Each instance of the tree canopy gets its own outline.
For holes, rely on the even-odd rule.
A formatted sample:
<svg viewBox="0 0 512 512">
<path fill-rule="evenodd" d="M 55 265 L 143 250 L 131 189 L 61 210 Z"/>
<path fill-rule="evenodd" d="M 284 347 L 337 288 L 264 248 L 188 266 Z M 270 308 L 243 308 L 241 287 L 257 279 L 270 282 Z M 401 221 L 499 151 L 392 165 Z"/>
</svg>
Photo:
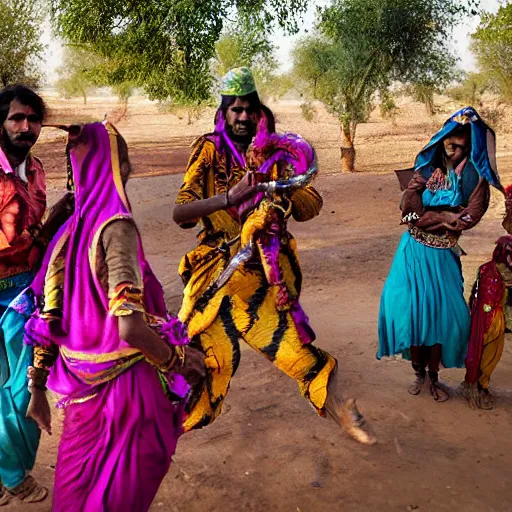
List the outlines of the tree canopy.
<svg viewBox="0 0 512 512">
<path fill-rule="evenodd" d="M 95 52 L 110 60 L 109 82 L 113 84 L 129 81 L 144 89 L 151 99 L 170 100 L 176 103 L 201 102 L 209 97 L 214 79 L 210 64 L 215 55 L 215 44 L 220 39 L 226 20 L 240 18 L 259 32 L 262 40 L 277 26 L 292 32 L 298 29 L 297 22 L 307 5 L 307 0 L 182 0 L 178 2 L 174 0 L 96 0 L 50 0 L 54 25 L 62 38 L 76 44 L 86 44 Z"/>
<path fill-rule="evenodd" d="M 10 84 L 23 83 L 33 86 L 37 85 L 42 76 L 39 70 L 44 47 L 40 40 L 43 15 L 41 4 L 33 0 L 0 0 L 0 32 L 2 36 L 0 40 L 0 84 L 4 87 Z"/>
<path fill-rule="evenodd" d="M 353 145 L 357 125 L 367 119 L 371 110 L 373 97 L 379 91 L 384 94 L 395 80 L 429 89 L 443 86 L 450 82 L 455 75 L 456 60 L 450 49 L 450 39 L 452 27 L 466 15 L 474 11 L 476 2 L 470 0 L 465 3 L 455 0 L 333 0 L 332 4 L 321 12 L 317 24 L 316 33 L 300 41 L 293 54 L 297 80 L 303 82 L 303 88 L 315 98 L 323 102 L 329 111 L 337 116 L 340 121 L 342 138 L 342 170 L 354 171 L 355 150 Z"/>
<path fill-rule="evenodd" d="M 266 38 L 262 38 L 259 30 L 252 26 L 248 26 L 243 22 L 231 25 L 221 36 L 216 45 L 216 56 L 213 68 L 216 75 L 220 77 L 235 67 L 246 66 L 252 69 L 260 96 L 264 98 L 271 96 L 279 96 L 282 91 L 284 80 L 282 76 L 277 74 L 278 62 L 275 55 L 276 47 Z"/>
<path fill-rule="evenodd" d="M 57 88 L 62 96 L 66 98 L 80 96 L 84 99 L 84 104 L 87 103 L 87 96 L 91 88 L 101 84 L 101 79 L 97 72 L 99 67 L 103 64 L 103 59 L 85 48 L 67 45 L 64 50 L 63 64 L 57 70 L 59 77 L 56 83 Z"/>
<path fill-rule="evenodd" d="M 496 14 L 484 13 L 481 17 L 481 21 L 476 31 L 472 36 L 472 50 L 476 55 L 479 66 L 482 72 L 491 82 L 505 100 L 512 101 L 512 4 L 508 4 L 500 7 Z"/>
</svg>

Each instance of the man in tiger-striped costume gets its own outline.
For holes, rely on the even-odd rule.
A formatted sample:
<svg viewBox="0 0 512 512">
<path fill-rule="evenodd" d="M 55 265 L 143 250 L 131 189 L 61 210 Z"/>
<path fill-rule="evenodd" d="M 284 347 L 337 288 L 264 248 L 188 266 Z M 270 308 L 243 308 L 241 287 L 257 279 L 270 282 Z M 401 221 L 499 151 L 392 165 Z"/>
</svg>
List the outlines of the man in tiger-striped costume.
<svg viewBox="0 0 512 512">
<path fill-rule="evenodd" d="M 195 143 L 173 215 L 175 221 L 183 228 L 190 228 L 201 222 L 198 246 L 182 258 L 179 272 L 185 284 L 184 297 L 179 319 L 187 323 L 190 337 L 200 345 L 206 356 L 205 362 L 208 372 L 205 387 L 195 393 L 184 429 L 200 428 L 212 422 L 219 414 L 232 377 L 238 367 L 240 356 L 239 340 L 243 340 L 298 383 L 301 394 L 308 399 L 320 415 L 330 417 L 345 428 L 349 435 L 361 443 L 372 444 L 376 441 L 352 399 L 343 402 L 337 390 L 337 361 L 333 356 L 313 345 L 315 336 L 299 303 L 301 276 L 295 241 L 286 228 L 286 219 L 291 215 L 296 221 L 307 221 L 318 215 L 322 206 L 322 198 L 311 185 L 284 194 L 279 201 L 287 203 L 279 230 L 278 264 L 280 277 L 275 283 L 268 279 L 261 251 L 234 269 L 222 285 L 217 284 L 241 249 L 240 236 L 242 227 L 248 216 L 240 214 L 240 207 L 266 190 L 266 184 L 255 182 L 256 173 L 249 172 L 247 151 L 254 138 L 265 141 L 265 134 L 275 134 L 275 122 L 272 112 L 260 102 L 251 72 L 246 68 L 237 68 L 226 74 L 221 92 L 222 101 L 215 118 L 215 131 L 198 139 Z"/>
</svg>

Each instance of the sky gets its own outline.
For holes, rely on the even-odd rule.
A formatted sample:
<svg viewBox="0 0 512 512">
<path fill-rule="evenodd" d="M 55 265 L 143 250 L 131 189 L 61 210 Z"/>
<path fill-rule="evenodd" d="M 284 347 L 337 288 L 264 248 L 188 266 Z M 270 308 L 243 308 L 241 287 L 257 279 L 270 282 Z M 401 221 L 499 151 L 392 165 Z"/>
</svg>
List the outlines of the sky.
<svg viewBox="0 0 512 512">
<path fill-rule="evenodd" d="M 307 12 L 302 23 L 302 27 L 300 31 L 297 35 L 291 36 L 280 33 L 274 34 L 273 41 L 277 48 L 277 56 L 281 66 L 281 71 L 286 71 L 290 69 L 291 65 L 291 51 L 297 39 L 306 34 L 308 30 L 311 30 L 314 24 L 316 10 L 317 6 L 324 6 L 329 4 L 330 0 L 314 0 Z M 470 35 L 476 28 L 479 22 L 478 17 L 471 20 L 464 25 L 455 27 L 453 33 L 454 49 L 456 54 L 459 58 L 461 68 L 467 71 L 475 71 L 476 67 L 475 60 L 469 49 Z M 52 36 L 49 25 L 45 25 L 44 31 L 42 39 L 47 48 L 45 55 L 45 59 L 46 67 L 45 72 L 49 82 L 52 82 L 57 76 L 56 70 L 62 63 L 63 52 L 61 43 Z M 481 5 L 487 12 L 496 12 L 503 0 L 481 0 Z"/>
</svg>

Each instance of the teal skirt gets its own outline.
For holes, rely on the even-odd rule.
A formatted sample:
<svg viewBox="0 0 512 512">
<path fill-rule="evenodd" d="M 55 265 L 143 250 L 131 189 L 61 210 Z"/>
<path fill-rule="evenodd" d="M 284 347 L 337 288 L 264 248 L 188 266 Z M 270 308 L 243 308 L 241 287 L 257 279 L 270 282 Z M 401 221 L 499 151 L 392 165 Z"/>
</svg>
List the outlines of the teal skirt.
<svg viewBox="0 0 512 512">
<path fill-rule="evenodd" d="M 407 231 L 400 242 L 381 296 L 378 331 L 379 335 L 379 346 L 377 358 L 400 355 L 405 359 L 410 360 L 410 346 L 431 346 L 435 344 L 442 344 L 442 365 L 446 368 L 463 368 L 468 342 L 470 327 L 469 309 L 464 299 L 462 270 L 459 256 L 453 250 L 431 248 L 416 242 Z"/>
<path fill-rule="evenodd" d="M 22 483 L 27 472 L 33 468 L 40 437 L 40 432 L 37 425 L 33 420 L 26 418 L 26 411 L 31 397 L 27 387 L 27 366 L 33 365 L 33 348 L 23 343 L 25 324 L 31 313 L 31 302 L 24 296 L 20 296 L 16 305 L 10 303 L 30 282 L 33 275 L 19 275 L 26 278 L 26 282 L 17 283 L 16 287 L 0 291 L 0 310 L 5 310 L 0 320 L 0 479 L 6 487 L 13 488 Z"/>
</svg>

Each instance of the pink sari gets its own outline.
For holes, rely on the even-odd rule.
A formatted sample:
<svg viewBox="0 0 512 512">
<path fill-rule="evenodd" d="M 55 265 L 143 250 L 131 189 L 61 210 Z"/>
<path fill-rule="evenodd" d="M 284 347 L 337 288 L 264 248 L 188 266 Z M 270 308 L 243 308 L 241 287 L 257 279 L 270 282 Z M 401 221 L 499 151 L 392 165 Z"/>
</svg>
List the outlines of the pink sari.
<svg viewBox="0 0 512 512">
<path fill-rule="evenodd" d="M 143 512 L 148 510 L 161 482 L 168 471 L 182 428 L 184 399 L 189 387 L 180 375 L 167 375 L 165 379 L 144 359 L 143 355 L 119 337 L 118 318 L 109 314 L 109 299 L 95 272 L 95 256 L 102 230 L 110 222 L 119 218 L 131 218 L 131 211 L 121 179 L 117 146 L 117 133 L 112 126 L 97 123 L 84 126 L 82 132 L 91 147 L 80 169 L 71 155 L 75 185 L 75 213 L 57 234 L 47 252 L 43 265 L 32 286 L 35 296 L 41 299 L 47 289 L 57 260 L 64 257 L 64 276 L 61 313 L 51 319 L 37 311 L 26 325 L 26 342 L 42 346 L 58 345 L 59 357 L 51 371 L 48 387 L 63 397 L 57 406 L 65 409 L 64 427 L 57 458 L 53 504 L 53 511 L 114 512 L 120 511 Z M 144 283 L 144 306 L 147 313 L 167 320 L 162 289 L 147 263 L 139 240 L 138 258 Z M 177 321 L 172 320 L 166 325 L 174 325 L 174 332 L 168 332 L 169 343 L 180 344 L 185 341 Z"/>
</svg>

